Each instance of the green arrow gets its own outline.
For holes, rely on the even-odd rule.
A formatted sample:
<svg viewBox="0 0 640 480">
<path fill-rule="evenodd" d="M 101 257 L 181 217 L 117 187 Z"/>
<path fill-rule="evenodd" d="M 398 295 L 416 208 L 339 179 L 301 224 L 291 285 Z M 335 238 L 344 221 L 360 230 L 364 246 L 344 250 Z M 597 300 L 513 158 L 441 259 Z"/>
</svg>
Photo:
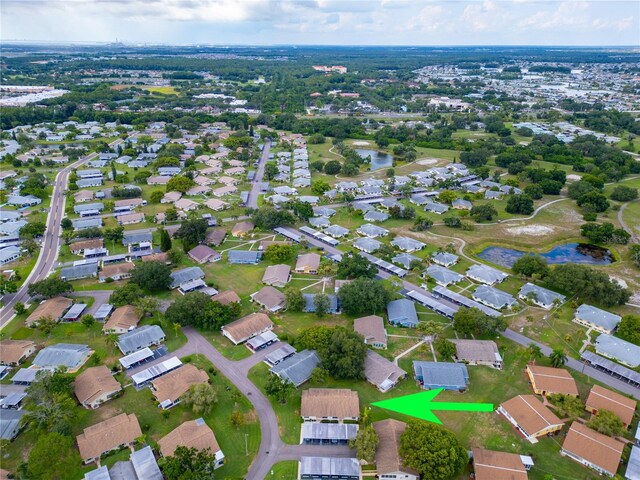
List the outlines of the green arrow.
<svg viewBox="0 0 640 480">
<path fill-rule="evenodd" d="M 410 395 L 380 401 L 372 403 L 373 406 L 397 412 L 442 425 L 442 423 L 432 411 L 434 410 L 447 411 L 463 411 L 486 412 L 492 412 L 494 408 L 493 404 L 483 403 L 434 402 L 433 399 L 444 389 L 441 388 Z"/>
</svg>

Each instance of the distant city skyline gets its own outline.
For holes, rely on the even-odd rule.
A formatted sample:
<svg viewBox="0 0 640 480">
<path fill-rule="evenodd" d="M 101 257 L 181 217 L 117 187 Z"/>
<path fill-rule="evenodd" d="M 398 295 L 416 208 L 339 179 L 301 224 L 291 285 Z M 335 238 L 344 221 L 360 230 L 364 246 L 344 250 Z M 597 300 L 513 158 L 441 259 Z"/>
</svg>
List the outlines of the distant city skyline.
<svg viewBox="0 0 640 480">
<path fill-rule="evenodd" d="M 640 46 L 640 1 L 602 0 L 598 1 L 514 0 L 508 1 L 486 0 L 202 0 L 4 0 L 0 4 L 2 40 L 54 42 L 112 42 L 117 39 L 125 43 L 274 45 L 279 44 L 338 45 L 396 45 L 437 46 L 492 45 Z"/>
</svg>

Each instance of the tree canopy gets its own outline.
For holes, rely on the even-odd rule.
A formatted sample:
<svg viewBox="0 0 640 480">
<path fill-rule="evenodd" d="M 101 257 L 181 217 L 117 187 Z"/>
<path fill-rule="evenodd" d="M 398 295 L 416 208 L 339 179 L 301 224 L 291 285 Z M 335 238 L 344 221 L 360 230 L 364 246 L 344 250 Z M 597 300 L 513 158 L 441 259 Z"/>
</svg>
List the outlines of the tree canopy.
<svg viewBox="0 0 640 480">
<path fill-rule="evenodd" d="M 539 255 L 530 254 L 520 257 L 511 268 L 514 273 L 520 274 L 529 277 L 536 275 L 542 278 L 548 275 L 549 269 L 545 258 Z"/>
<path fill-rule="evenodd" d="M 455 330 L 464 335 L 494 335 L 498 332 L 505 330 L 507 326 L 506 321 L 500 317 L 493 317 L 486 314 L 476 308 L 468 308 L 462 307 L 453 316 Z"/>
<path fill-rule="evenodd" d="M 587 424 L 587 426 L 605 435 L 614 436 L 622 435 L 625 431 L 623 421 L 611 411 L 604 409 L 600 409 L 591 419 Z"/>
<path fill-rule="evenodd" d="M 265 230 L 271 230 L 279 226 L 292 224 L 296 221 L 294 217 L 288 210 L 278 210 L 272 207 L 265 206 L 257 209 L 253 214 L 252 219 L 256 227 Z"/>
<path fill-rule="evenodd" d="M 546 284 L 549 288 L 563 292 L 571 295 L 575 295 L 577 300 L 601 305 L 607 307 L 624 304 L 629 300 L 631 293 L 628 289 L 624 288 L 614 281 L 610 279 L 606 273 L 596 270 L 585 265 L 566 263 L 568 264 L 558 265 L 552 269 L 546 279 Z"/>
<path fill-rule="evenodd" d="M 385 287 L 383 283 L 369 278 L 360 277 L 342 286 L 338 292 L 338 296 L 341 302 L 342 311 L 349 315 L 372 314 L 383 312 L 391 298 L 391 294 Z"/>
<path fill-rule="evenodd" d="M 340 279 L 350 279 L 362 277 L 371 278 L 375 277 L 377 273 L 377 268 L 364 257 L 357 253 L 354 253 L 349 255 L 344 255 L 338 265 L 337 276 Z"/>
<path fill-rule="evenodd" d="M 119 307 L 124 305 L 133 304 L 140 298 L 143 296 L 143 291 L 138 284 L 129 282 L 114 289 L 109 298 L 109 303 L 115 307 Z"/>
<path fill-rule="evenodd" d="M 199 450 L 182 446 L 178 446 L 172 456 L 165 457 L 161 463 L 161 467 L 162 471 L 168 480 L 188 480 L 213 479 L 212 471 L 216 461 L 215 456 L 208 447 L 203 450 Z"/>
<path fill-rule="evenodd" d="M 28 291 L 29 295 L 42 297 L 46 298 L 50 298 L 74 291 L 72 284 L 57 277 L 52 277 L 33 283 L 28 286 Z"/>
<path fill-rule="evenodd" d="M 208 225 L 207 220 L 201 218 L 197 219 L 190 219 L 183 221 L 178 230 L 175 232 L 174 237 L 182 240 L 183 246 L 185 251 L 188 251 L 200 244 L 204 242 Z"/>
<path fill-rule="evenodd" d="M 237 318 L 240 313 L 240 307 L 238 303 L 232 303 L 227 306 L 212 300 L 209 296 L 201 292 L 190 292 L 177 298 L 168 308 L 165 313 L 166 319 L 172 323 L 176 323 L 183 326 L 191 325 L 212 330 L 217 330 L 224 325 Z"/>
<path fill-rule="evenodd" d="M 411 420 L 400 438 L 400 447 L 399 452 L 405 466 L 416 469 L 423 480 L 448 480 L 459 474 L 468 462 L 468 455 L 453 433 L 440 426 L 422 421 Z"/>
<path fill-rule="evenodd" d="M 342 327 L 337 327 L 333 329 L 328 347 L 318 351 L 324 369 L 328 371 L 330 375 L 337 379 L 359 379 L 364 378 L 364 362 L 367 351 L 367 347 L 363 340 L 362 336 L 355 332 Z"/>
<path fill-rule="evenodd" d="M 617 328 L 616 332 L 616 336 L 622 339 L 640 346 L 640 316 L 628 314 L 628 315 L 623 316 Z"/>
<path fill-rule="evenodd" d="M 81 464 L 82 460 L 75 446 L 73 438 L 69 436 L 54 432 L 49 432 L 38 436 L 37 440 L 29 453 L 27 467 L 27 471 L 30 478 L 42 480 L 56 480 L 66 478 L 69 472 L 77 470 L 77 466 Z"/>
<path fill-rule="evenodd" d="M 151 261 L 138 264 L 132 272 L 130 282 L 139 285 L 141 288 L 150 292 L 157 292 L 168 289 L 172 281 L 171 276 L 171 270 L 169 266 L 159 261 Z"/>
</svg>

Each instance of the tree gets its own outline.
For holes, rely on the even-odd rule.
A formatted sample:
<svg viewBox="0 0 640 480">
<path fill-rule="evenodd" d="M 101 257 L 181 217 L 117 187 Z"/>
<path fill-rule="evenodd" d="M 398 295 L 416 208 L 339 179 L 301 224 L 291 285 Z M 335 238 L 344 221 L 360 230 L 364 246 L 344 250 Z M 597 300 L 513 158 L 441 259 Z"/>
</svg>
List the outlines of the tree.
<svg viewBox="0 0 640 480">
<path fill-rule="evenodd" d="M 288 380 L 282 379 L 276 375 L 270 375 L 268 380 L 265 386 L 265 392 L 269 395 L 274 397 L 282 404 L 286 404 L 288 398 L 290 394 L 294 387 L 294 385 L 290 382 Z"/>
<path fill-rule="evenodd" d="M 342 327 L 336 327 L 333 330 L 327 350 L 317 350 L 322 362 L 323 368 L 327 370 L 331 376 L 337 379 L 360 379 L 364 378 L 364 362 L 368 348 L 364 342 L 362 336 L 355 332 Z"/>
<path fill-rule="evenodd" d="M 232 426 L 238 429 L 245 423 L 245 418 L 241 411 L 235 410 L 231 413 L 230 418 L 231 419 L 229 419 Z"/>
<path fill-rule="evenodd" d="M 527 185 L 524 189 L 524 193 L 534 200 L 538 200 L 542 198 L 544 193 L 542 189 L 539 185 L 535 184 L 530 184 L 532 185 Z"/>
<path fill-rule="evenodd" d="M 75 447 L 73 438 L 56 432 L 40 434 L 29 454 L 27 466 L 27 471 L 30 478 L 42 480 L 56 480 L 66 478 L 70 472 L 75 471 L 82 461 Z"/>
<path fill-rule="evenodd" d="M 509 195 L 505 209 L 508 213 L 529 215 L 534 212 L 533 199 L 526 194 L 522 194 L 518 195 L 512 194 L 514 195 Z"/>
<path fill-rule="evenodd" d="M 159 190 L 154 190 L 150 195 L 150 202 L 153 204 L 159 204 L 164 196 L 165 193 Z"/>
<path fill-rule="evenodd" d="M 355 438 L 349 441 L 350 448 L 354 448 L 356 451 L 356 458 L 363 460 L 368 463 L 372 463 L 375 462 L 375 455 L 379 440 L 378 436 L 373 426 L 370 425 L 360 428 Z"/>
<path fill-rule="evenodd" d="M 17 286 L 14 280 L 8 280 L 4 277 L 0 277 L 0 295 L 3 295 L 7 293 L 13 293 L 17 292 Z M 14 306 L 14 310 L 16 310 L 16 314 L 21 314 L 17 312 L 16 306 Z M 24 309 L 24 304 L 23 307 Z"/>
<path fill-rule="evenodd" d="M 218 393 L 216 387 L 208 383 L 200 383 L 191 386 L 187 392 L 183 396 L 181 402 L 192 409 L 196 415 L 206 415 L 211 412 L 212 408 L 218 401 Z"/>
<path fill-rule="evenodd" d="M 605 211 L 611 206 L 605 195 L 597 191 L 592 191 L 581 196 L 577 200 L 577 204 L 584 209 L 590 211 L 600 213 Z"/>
<path fill-rule="evenodd" d="M 293 211 L 296 216 L 301 219 L 306 221 L 313 216 L 313 208 L 310 203 L 304 202 L 298 200 L 294 200 L 289 202 L 288 203 L 289 208 Z"/>
<path fill-rule="evenodd" d="M 158 298 L 150 296 L 145 296 L 137 299 L 134 303 L 134 305 L 140 308 L 143 312 L 145 316 L 151 316 L 160 309 L 160 301 Z"/>
<path fill-rule="evenodd" d="M 104 234 L 103 234 L 105 242 L 110 242 L 117 243 L 121 242 L 124 236 L 124 227 L 120 226 L 116 226 L 118 227 L 104 229 Z"/>
<path fill-rule="evenodd" d="M 275 262 L 281 263 L 285 262 L 290 259 L 293 254 L 293 247 L 288 244 L 273 244 L 269 245 L 265 251 L 265 256 L 266 258 Z"/>
<path fill-rule="evenodd" d="M 167 182 L 166 189 L 167 192 L 174 191 L 185 193 L 191 188 L 196 185 L 194 181 L 190 178 L 186 176 L 176 175 Z"/>
<path fill-rule="evenodd" d="M 199 450 L 182 446 L 178 446 L 171 456 L 165 457 L 161 463 L 161 468 L 167 480 L 186 480 L 213 479 L 213 471 L 216 463 L 216 459 L 210 448 Z"/>
<path fill-rule="evenodd" d="M 316 294 L 314 300 L 315 314 L 321 319 L 328 311 L 330 307 L 330 299 L 328 295 L 324 294 Z"/>
<path fill-rule="evenodd" d="M 139 263 L 132 272 L 130 282 L 138 285 L 143 289 L 150 292 L 157 292 L 168 289 L 172 281 L 171 274 L 171 270 L 169 266 L 161 262 L 155 261 Z"/>
<path fill-rule="evenodd" d="M 534 343 L 530 343 L 527 348 L 527 352 L 530 360 L 535 364 L 536 361 L 542 359 L 544 355 L 543 354 L 541 349 L 538 345 Z"/>
<path fill-rule="evenodd" d="M 547 398 L 557 411 L 562 418 L 569 417 L 571 421 L 580 417 L 584 411 L 585 406 L 580 399 L 572 395 L 560 394 L 551 394 L 547 396 Z"/>
<path fill-rule="evenodd" d="M 94 316 L 90 314 L 86 314 L 82 316 L 81 321 L 82 325 L 89 329 L 96 323 L 96 320 Z"/>
<path fill-rule="evenodd" d="M 342 307 L 342 311 L 349 315 L 372 314 L 383 312 L 391 298 L 391 294 L 385 287 L 383 283 L 372 279 L 360 277 L 342 286 L 338 292 L 338 296 L 341 302 Z"/>
<path fill-rule="evenodd" d="M 605 409 L 601 409 L 595 414 L 587 424 L 587 426 L 605 435 L 612 436 L 612 437 L 622 435 L 624 434 L 625 430 L 622 420 L 611 411 Z"/>
<path fill-rule="evenodd" d="M 447 361 L 453 357 L 456 353 L 456 347 L 454 343 L 450 341 L 445 338 L 441 338 L 434 344 L 436 349 L 441 356 Z"/>
<path fill-rule="evenodd" d="M 439 201 L 445 203 L 450 204 L 454 201 L 455 201 L 457 197 L 456 193 L 450 190 L 443 190 L 439 195 L 438 197 Z"/>
<path fill-rule="evenodd" d="M 66 217 L 61 220 L 61 226 L 63 230 L 72 230 L 73 228 L 73 224 L 71 220 L 68 218 Z"/>
<path fill-rule="evenodd" d="M 46 230 L 46 225 L 42 222 L 32 222 L 27 224 L 20 228 L 19 234 L 21 238 L 33 239 L 42 236 Z"/>
<path fill-rule="evenodd" d="M 116 288 L 111 294 L 109 298 L 109 303 L 115 307 L 119 307 L 125 305 L 130 305 L 135 303 L 137 299 L 143 296 L 143 291 L 138 284 L 129 282 L 124 285 Z"/>
<path fill-rule="evenodd" d="M 548 288 L 577 296 L 575 300 L 598 304 L 607 307 L 626 304 L 631 296 L 630 290 L 621 286 L 616 282 L 610 279 L 607 274 L 584 265 L 569 263 L 558 265 L 551 270 L 545 281 Z"/>
<path fill-rule="evenodd" d="M 295 341 L 295 345 L 298 350 L 311 349 L 318 351 L 323 351 L 327 350 L 331 341 L 331 337 L 333 333 L 333 329 L 325 326 L 314 326 L 316 327 L 311 327 L 304 330 L 299 334 Z"/>
<path fill-rule="evenodd" d="M 622 339 L 632 343 L 640 346 L 640 316 L 628 314 L 623 316 L 619 324 L 618 324 L 616 336 Z"/>
<path fill-rule="evenodd" d="M 595 187 L 589 182 L 581 180 L 570 184 L 567 190 L 568 196 L 572 199 L 576 200 L 584 195 L 593 191 L 597 191 L 596 187 Z"/>
<path fill-rule="evenodd" d="M 208 225 L 207 220 L 200 218 L 184 220 L 179 228 L 173 236 L 182 240 L 183 245 L 185 252 L 204 242 Z"/>
<path fill-rule="evenodd" d="M 545 258 L 539 255 L 529 254 L 518 259 L 511 268 L 514 273 L 530 277 L 536 275 L 543 279 L 548 273 L 549 269 Z"/>
<path fill-rule="evenodd" d="M 328 175 L 336 175 L 341 172 L 342 167 L 341 163 L 337 160 L 330 160 L 329 162 L 325 163 L 324 168 L 324 172 Z"/>
<path fill-rule="evenodd" d="M 462 226 L 462 222 L 460 218 L 456 216 L 446 216 L 448 217 L 444 217 L 443 221 L 445 225 L 451 228 L 461 228 Z"/>
<path fill-rule="evenodd" d="M 331 186 L 326 182 L 322 180 L 319 180 L 312 183 L 311 188 L 312 192 L 316 195 L 320 196 L 324 194 L 326 192 L 331 189 Z"/>
<path fill-rule="evenodd" d="M 635 244 L 630 246 L 629 250 L 630 258 L 636 267 L 640 267 L 640 244 Z"/>
<path fill-rule="evenodd" d="M 419 232 L 428 230 L 433 225 L 433 221 L 432 221 L 426 217 L 417 217 L 414 222 L 413 229 L 415 231 Z"/>
<path fill-rule="evenodd" d="M 344 255 L 338 265 L 337 274 L 337 278 L 342 279 L 350 279 L 362 277 L 369 278 L 374 278 L 377 274 L 377 268 L 364 257 L 357 253 Z"/>
<path fill-rule="evenodd" d="M 259 207 L 253 214 L 252 219 L 256 227 L 257 227 L 263 230 L 271 230 L 279 226 L 292 224 L 296 221 L 294 217 L 288 210 L 278 210 L 272 207 Z"/>
<path fill-rule="evenodd" d="M 21 315 L 25 313 L 26 313 L 27 310 L 23 302 L 17 302 L 14 306 L 14 310 L 16 314 L 17 315 Z"/>
<path fill-rule="evenodd" d="M 558 368 L 562 367 L 567 361 L 567 356 L 562 348 L 554 348 L 549 355 L 549 359 L 553 367 Z"/>
<path fill-rule="evenodd" d="M 460 161 L 464 164 L 471 168 L 475 168 L 480 167 L 486 164 L 490 156 L 490 152 L 485 148 L 480 148 L 475 150 L 469 151 L 465 151 L 460 154 Z"/>
<path fill-rule="evenodd" d="M 73 286 L 68 282 L 56 277 L 50 277 L 43 280 L 33 283 L 28 286 L 28 292 L 30 296 L 37 296 L 46 298 L 46 299 L 65 294 L 73 291 Z"/>
<path fill-rule="evenodd" d="M 483 205 L 479 205 L 473 206 L 470 212 L 470 216 L 477 222 L 490 221 L 499 214 L 493 206 L 488 204 Z"/>
<path fill-rule="evenodd" d="M 453 316 L 454 322 L 453 324 L 456 331 L 464 335 L 495 335 L 497 332 L 505 330 L 507 326 L 506 321 L 500 317 L 491 317 L 480 310 L 476 308 L 466 308 L 462 307 Z"/>
<path fill-rule="evenodd" d="M 213 330 L 218 329 L 227 323 L 238 317 L 240 313 L 240 307 L 238 303 L 234 303 L 227 305 L 223 305 L 218 302 L 211 300 L 209 296 L 201 292 L 191 292 L 177 298 L 168 308 L 165 313 L 165 317 L 169 322 L 179 324 L 185 326 L 192 325 L 200 328 L 204 328 Z"/>
<path fill-rule="evenodd" d="M 159 230 L 160 238 L 160 249 L 162 252 L 166 252 L 170 250 L 172 246 L 172 242 L 169 234 L 164 228 L 160 228 Z"/>
<path fill-rule="evenodd" d="M 466 451 L 461 445 L 454 434 L 440 426 L 422 421 L 411 420 L 400 438 L 400 446 L 399 453 L 404 465 L 416 469 L 422 478 L 426 480 L 447 480 L 457 476 L 468 462 L 468 456 Z"/>
<path fill-rule="evenodd" d="M 428 343 L 432 343 L 443 330 L 443 325 L 434 321 L 425 321 L 419 323 L 416 327 L 416 331 L 418 331 L 425 339 Z"/>
<path fill-rule="evenodd" d="M 294 312 L 299 312 L 303 311 L 305 304 L 304 298 L 302 292 L 298 288 L 292 287 L 287 287 L 284 292 L 286 300 L 287 310 Z"/>
<path fill-rule="evenodd" d="M 279 172 L 277 167 L 274 163 L 270 162 L 265 165 L 265 167 L 264 174 L 267 179 L 267 180 L 271 180 L 276 176 L 277 176 Z"/>
<path fill-rule="evenodd" d="M 625 186 L 626 185 L 619 185 L 615 187 L 610 196 L 611 199 L 622 202 L 627 202 L 638 198 L 638 189 Z"/>
<path fill-rule="evenodd" d="M 71 397 L 71 385 L 73 378 L 61 369 L 53 372 L 47 371 L 37 373 L 36 379 L 26 390 L 27 395 L 26 406 L 30 422 L 37 428 L 44 431 L 51 431 L 70 435 L 72 423 L 76 415 L 75 402 Z"/>
</svg>

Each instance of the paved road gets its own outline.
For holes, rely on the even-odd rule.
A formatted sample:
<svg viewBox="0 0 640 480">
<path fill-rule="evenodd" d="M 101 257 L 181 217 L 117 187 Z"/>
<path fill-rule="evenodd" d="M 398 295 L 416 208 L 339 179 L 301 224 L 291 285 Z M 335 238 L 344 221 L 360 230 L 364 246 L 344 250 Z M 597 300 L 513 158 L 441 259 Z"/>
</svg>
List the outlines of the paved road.
<svg viewBox="0 0 640 480">
<path fill-rule="evenodd" d="M 0 330 L 14 317 L 14 307 L 17 302 L 27 303 L 28 299 L 28 288 L 29 284 L 39 281 L 47 277 L 54 265 L 59 252 L 60 234 L 61 228 L 60 224 L 65 215 L 65 196 L 69 174 L 74 169 L 98 156 L 98 153 L 93 153 L 65 167 L 57 174 L 54 181 L 50 207 L 46 223 L 46 229 L 37 261 L 34 267 L 20 289 L 14 294 L 5 296 L 3 300 L 5 304 L 0 311 Z M 117 139 L 108 146 L 113 147 L 123 142 L 123 139 Z"/>
<path fill-rule="evenodd" d="M 205 339 L 201 334 L 191 327 L 182 329 L 187 338 L 187 343 L 179 349 L 169 355 L 181 357 L 194 354 L 202 354 L 245 395 L 252 404 L 259 419 L 261 431 L 261 441 L 258 453 L 251 466 L 245 480 L 263 480 L 268 477 L 272 466 L 279 461 L 288 460 L 298 460 L 303 456 L 324 456 L 355 457 L 354 452 L 346 446 L 296 445 L 287 445 L 280 438 L 277 418 L 269 400 L 262 393 L 247 377 L 249 370 L 258 363 L 262 362 L 267 354 L 281 346 L 277 343 L 240 361 L 233 361 L 226 358 Z M 127 372 L 129 376 L 154 364 L 150 363 Z M 164 356 L 153 363 L 157 363 L 166 359 Z"/>
<path fill-rule="evenodd" d="M 265 166 L 268 159 L 271 144 L 271 140 L 265 140 L 264 147 L 260 159 L 256 174 L 252 183 L 252 187 L 247 201 L 247 206 L 251 208 L 258 208 L 258 199 L 260 192 L 260 185 L 262 182 L 264 174 Z"/>
<path fill-rule="evenodd" d="M 594 368 L 580 361 L 569 357 L 566 366 L 572 369 L 583 373 L 589 377 L 627 394 L 629 394 L 640 401 L 640 389 L 634 387 L 620 380 Z M 523 346 L 527 346 L 533 343 L 539 346 L 543 354 L 547 356 L 552 352 L 552 349 L 545 345 L 527 337 L 508 328 L 503 334 L 507 338 Z"/>
</svg>

